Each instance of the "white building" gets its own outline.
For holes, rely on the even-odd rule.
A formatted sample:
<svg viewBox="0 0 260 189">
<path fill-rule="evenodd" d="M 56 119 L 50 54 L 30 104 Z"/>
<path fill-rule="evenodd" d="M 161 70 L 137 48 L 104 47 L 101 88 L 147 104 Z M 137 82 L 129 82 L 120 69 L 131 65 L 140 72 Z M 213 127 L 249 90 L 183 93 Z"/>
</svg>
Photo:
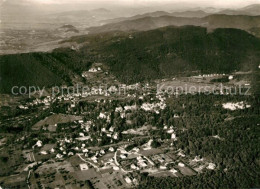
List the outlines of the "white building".
<svg viewBox="0 0 260 189">
<path fill-rule="evenodd" d="M 42 141 L 38 140 L 35 145 L 35 146 L 40 147 L 42 147 Z"/>
<path fill-rule="evenodd" d="M 88 71 L 93 73 L 99 71 L 95 68 L 90 68 Z"/>
<path fill-rule="evenodd" d="M 214 163 L 209 163 L 208 167 L 206 168 L 210 170 L 214 170 L 216 166 Z"/>
<path fill-rule="evenodd" d="M 43 155 L 46 155 L 49 154 L 45 151 L 44 151 L 39 152 Z"/>
<path fill-rule="evenodd" d="M 185 164 L 184 164 L 180 162 L 178 164 L 179 167 L 185 167 Z"/>
<path fill-rule="evenodd" d="M 99 118 L 104 119 L 108 118 L 107 117 L 104 113 L 100 112 L 99 117 Z"/>
<path fill-rule="evenodd" d="M 80 169 L 81 170 L 88 170 L 89 168 L 87 164 L 81 164 L 79 165 Z"/>
<path fill-rule="evenodd" d="M 231 75 L 227 78 L 230 80 L 233 80 L 234 78 L 235 77 Z"/>
<path fill-rule="evenodd" d="M 162 166 L 161 164 L 160 169 L 165 170 L 168 168 L 166 166 Z"/>
<path fill-rule="evenodd" d="M 61 159 L 63 156 L 61 154 L 57 154 L 56 157 L 56 158 Z"/>
<path fill-rule="evenodd" d="M 126 159 L 126 156 L 122 154 L 120 156 L 121 159 Z"/>
<path fill-rule="evenodd" d="M 130 168 L 131 166 L 131 170 L 132 169 L 136 170 L 137 168 L 138 167 L 134 164 L 131 164 Z"/>
<path fill-rule="evenodd" d="M 172 133 L 171 138 L 172 139 L 175 141 L 177 140 L 176 134 L 174 133 Z"/>
<path fill-rule="evenodd" d="M 114 148 L 112 147 L 110 147 L 109 150 L 110 152 L 114 152 Z"/>
<path fill-rule="evenodd" d="M 125 178 L 126 183 L 131 184 L 132 182 L 130 178 L 128 177 Z"/>
</svg>

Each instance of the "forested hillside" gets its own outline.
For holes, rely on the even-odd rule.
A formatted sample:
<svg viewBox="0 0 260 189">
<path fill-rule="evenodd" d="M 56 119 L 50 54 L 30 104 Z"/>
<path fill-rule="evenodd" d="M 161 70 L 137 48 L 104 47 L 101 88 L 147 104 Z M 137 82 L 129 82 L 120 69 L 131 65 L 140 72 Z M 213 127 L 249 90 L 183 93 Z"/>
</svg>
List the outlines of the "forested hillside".
<svg viewBox="0 0 260 189">
<path fill-rule="evenodd" d="M 258 69 L 259 60 L 260 40 L 252 35 L 244 31 L 235 29 L 217 29 L 209 34 L 206 28 L 190 26 L 184 26 L 182 27 L 168 27 L 142 32 L 114 32 L 74 37 L 69 40 L 70 41 L 84 44 L 82 48 L 77 51 L 69 49 L 57 49 L 50 53 L 34 53 L 0 56 L 1 92 L 8 92 L 13 85 L 33 85 L 46 86 L 64 83 L 71 84 L 75 74 L 79 74 L 89 68 L 92 63 L 97 62 L 101 62 L 107 64 L 110 68 L 111 72 L 121 81 L 127 83 L 132 83 L 177 75 L 188 75 L 196 73 L 229 73 L 236 70 L 254 70 Z"/>
<path fill-rule="evenodd" d="M 49 53 L 31 53 L 10 55 L 6 55 L 0 56 L 0 93 L 10 93 L 13 86 L 31 86 L 48 87 L 56 85 L 60 85 L 64 84 L 71 85 L 75 74 L 81 74 L 81 71 L 88 68 L 92 63 L 85 61 L 84 57 L 78 51 L 77 53 L 69 49 L 62 49 Z"/>
<path fill-rule="evenodd" d="M 63 83 L 63 79 L 53 72 L 47 67 L 41 61 L 34 57 L 34 54 L 20 54 L 16 55 L 8 55 L 0 57 L 0 74 L 1 78 L 0 83 L 0 92 L 11 92 L 11 86 L 27 86 L 35 84 L 41 87 L 55 84 L 59 85 Z"/>
<path fill-rule="evenodd" d="M 179 137 L 175 144 L 178 148 L 184 149 L 185 153 L 195 155 L 199 154 L 203 157 L 211 159 L 217 164 L 217 170 L 213 171 L 209 170 L 205 173 L 196 176 L 176 178 L 164 177 L 166 178 L 147 177 L 144 173 L 140 179 L 141 182 L 138 188 L 157 188 L 158 184 L 162 188 L 166 189 L 177 188 L 259 188 L 259 173 L 260 169 L 259 164 L 259 122 L 260 120 L 259 115 L 260 111 L 259 106 L 259 97 L 233 96 L 200 96 L 184 95 L 175 100 L 169 98 L 169 107 L 166 111 L 167 113 L 163 119 L 164 122 L 172 124 L 178 128 L 185 128 L 185 131 L 177 133 Z M 249 109 L 232 111 L 222 109 L 221 103 L 229 101 L 239 101 L 244 99 L 253 106 Z M 178 111 L 183 117 L 177 120 L 170 118 L 174 111 Z M 219 139 L 212 137 L 218 135 Z M 185 103 L 185 108 L 182 107 Z"/>
<path fill-rule="evenodd" d="M 129 38 L 124 38 L 104 46 L 101 51 L 105 55 L 102 60 L 108 64 L 115 75 L 123 81 L 129 83 L 169 76 L 179 74 L 184 74 L 183 72 L 191 73 L 191 71 L 198 71 L 204 73 L 210 73 L 214 72 L 223 73 L 229 73 L 235 70 L 246 69 L 257 69 L 259 59 L 259 55 L 258 51 L 260 47 L 260 41 L 251 35 L 243 31 L 234 29 L 218 29 L 211 33 L 207 33 L 207 29 L 199 27 L 186 26 L 181 28 L 169 27 L 145 32 L 135 33 Z"/>
</svg>

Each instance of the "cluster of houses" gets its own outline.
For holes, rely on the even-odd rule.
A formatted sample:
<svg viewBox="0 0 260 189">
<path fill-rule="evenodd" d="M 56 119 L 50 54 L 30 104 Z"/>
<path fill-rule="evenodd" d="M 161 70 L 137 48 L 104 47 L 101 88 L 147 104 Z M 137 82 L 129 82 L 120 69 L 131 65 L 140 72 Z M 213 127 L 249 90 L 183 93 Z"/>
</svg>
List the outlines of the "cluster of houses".
<svg viewBox="0 0 260 189">
<path fill-rule="evenodd" d="M 166 108 L 166 104 L 161 102 L 159 103 L 143 103 L 141 107 L 141 109 L 143 109 L 145 111 L 153 111 L 158 114 L 161 112 L 159 110 L 161 109 L 162 110 Z"/>
<path fill-rule="evenodd" d="M 55 102 L 56 100 L 61 101 L 59 102 L 66 101 L 71 102 L 71 108 L 73 108 L 76 106 L 76 102 L 80 99 L 81 96 L 83 98 L 95 95 L 98 95 L 111 96 L 111 91 L 113 91 L 115 87 L 116 86 L 110 86 L 108 89 L 108 90 L 104 88 L 104 89 L 100 87 L 101 88 L 92 88 L 87 90 L 83 90 L 82 88 L 81 92 L 73 92 L 66 94 L 63 93 L 58 95 L 56 96 L 47 96 L 42 99 L 38 98 L 34 99 L 32 102 L 28 102 L 24 104 L 19 105 L 18 108 L 21 109 L 26 110 L 33 106 L 42 105 L 43 105 L 47 108 L 50 107 L 51 103 Z M 128 93 L 128 97 L 131 97 L 130 93 L 129 95 Z"/>
<path fill-rule="evenodd" d="M 94 163 L 98 164 L 98 158 L 103 156 L 108 152 L 113 152 L 116 150 L 112 147 L 108 148 L 108 150 L 101 149 L 96 151 L 94 151 L 90 150 L 82 140 L 78 141 L 77 142 L 78 138 L 76 140 L 70 139 L 66 139 L 66 138 L 63 140 L 59 140 L 57 143 L 57 153 L 56 158 L 59 159 L 63 158 L 65 156 L 72 156 L 78 154 L 80 154 L 87 158 Z M 70 149 L 68 149 L 66 143 L 72 143 L 74 147 Z M 81 137 L 85 137 L 83 133 L 80 133 Z M 89 135 L 89 140 L 92 140 L 90 136 Z"/>
<path fill-rule="evenodd" d="M 197 172 L 202 172 L 202 170 L 206 168 L 206 169 L 210 170 L 214 170 L 216 168 L 216 164 L 211 162 L 209 162 L 205 159 L 200 157 L 201 156 L 195 156 L 195 158 L 190 160 L 189 161 L 189 165 Z"/>
<path fill-rule="evenodd" d="M 44 105 L 44 106 L 48 107 L 52 104 L 51 103 L 55 101 L 55 98 L 50 96 L 46 96 L 45 98 L 41 99 L 37 98 L 35 99 L 31 102 L 27 102 L 27 103 L 23 105 L 19 105 L 18 108 L 21 109 L 25 110 L 29 109 L 29 107 L 40 105 Z"/>
<path fill-rule="evenodd" d="M 89 73 L 93 73 L 100 72 L 103 70 L 99 67 L 95 68 L 97 67 L 93 67 L 91 68 L 87 71 L 82 72 L 82 76 L 81 74 L 82 77 L 87 78 L 89 75 Z"/>
<path fill-rule="evenodd" d="M 226 74 L 222 73 L 224 74 L 206 74 L 195 76 L 193 76 L 193 78 L 198 79 L 208 78 L 215 77 L 219 77 L 226 76 Z M 228 79 L 231 80 L 235 79 L 234 78 L 234 76 L 232 75 L 228 75 Z"/>
<path fill-rule="evenodd" d="M 56 159 L 62 159 L 65 157 L 76 155 L 83 155 L 85 163 L 78 164 L 81 171 L 90 169 L 89 168 L 90 165 L 98 170 L 107 169 L 112 169 L 115 171 L 121 170 L 127 174 L 133 172 L 142 170 L 163 171 L 169 171 L 174 175 L 179 172 L 173 167 L 167 167 L 172 163 L 176 163 L 172 161 L 169 157 L 163 154 L 152 155 L 151 159 L 141 154 L 140 153 L 140 147 L 135 147 L 129 151 L 126 151 L 125 149 L 127 145 L 124 145 L 117 148 L 110 146 L 105 149 L 93 150 L 86 145 L 86 140 L 92 140 L 91 136 L 88 136 L 88 132 L 90 128 L 94 123 L 91 121 L 87 121 L 79 120 L 80 126 L 82 131 L 79 133 L 79 137 L 75 139 L 69 138 L 65 138 L 57 141 L 57 145 L 55 149 L 53 148 L 48 151 L 41 151 L 41 155 L 45 155 L 49 153 L 56 154 Z M 210 163 L 204 162 L 204 159 L 197 156 L 192 161 L 191 167 L 192 165 L 197 166 L 199 162 L 200 167 L 197 167 L 198 171 L 205 168 L 208 169 L 213 170 L 217 167 L 214 163 Z M 125 171 L 123 167 L 118 161 L 118 159 L 122 160 L 126 160 L 129 156 L 134 156 L 135 158 L 131 158 L 130 170 Z M 173 126 L 164 126 L 164 130 L 171 135 L 173 140 L 177 140 L 176 134 L 174 130 Z M 114 128 L 111 127 L 107 130 L 103 127 L 100 134 L 110 134 L 112 138 L 115 136 Z M 141 146 L 142 150 L 152 150 L 151 146 L 153 141 L 151 138 L 148 142 Z M 127 184 L 137 184 L 137 181 L 133 179 L 129 176 L 125 176 L 124 178 Z M 99 159 L 109 153 L 114 153 L 114 157 L 109 159 L 106 161 Z M 43 143 L 39 139 L 33 147 L 34 148 L 43 148 Z M 183 150 L 179 149 L 176 154 L 184 159 L 185 156 Z M 176 166 L 180 168 L 184 168 L 187 166 L 182 162 L 178 160 Z M 108 115 L 102 112 L 99 116 L 99 119 L 107 119 Z M 155 166 L 155 162 L 159 162 L 159 170 Z M 123 108 L 117 108 L 117 111 L 121 112 Z M 73 148 L 67 148 L 67 146 L 71 146 L 72 143 Z M 128 108 L 133 107 L 129 106 Z M 119 154 L 116 152 L 120 152 Z"/>
<path fill-rule="evenodd" d="M 117 107 L 115 108 L 115 112 L 116 112 L 120 113 L 120 117 L 123 118 L 127 117 L 126 116 L 126 111 L 131 110 L 132 111 L 137 110 L 137 105 L 133 105 L 129 106 L 131 105 L 127 105 L 123 107 Z"/>
<path fill-rule="evenodd" d="M 49 152 L 44 152 L 41 154 L 45 155 L 49 153 L 57 153 L 56 158 L 60 159 L 65 157 L 66 156 L 72 156 L 76 154 L 77 153 L 83 154 L 85 157 L 89 157 L 92 153 L 87 147 L 87 143 L 94 140 L 90 134 L 89 132 L 91 127 L 94 125 L 93 121 L 86 121 L 80 120 L 76 121 L 79 125 L 81 131 L 78 133 L 78 137 L 74 138 L 69 138 L 65 137 L 64 139 L 58 139 L 57 143 L 57 147 L 54 149 L 49 150 Z M 104 128 L 101 129 L 101 132 L 97 141 L 101 141 L 102 136 L 105 135 L 110 138 L 114 140 L 118 140 L 118 132 L 114 132 L 114 127 L 111 127 L 107 130 Z M 97 162 L 97 158 L 98 156 L 102 156 L 105 154 L 105 150 L 101 150 L 95 154 L 91 159 L 95 163 Z M 33 147 L 39 147 L 43 146 L 42 141 L 37 141 L 37 142 Z M 115 148 L 111 147 L 107 150 L 110 152 L 114 152 L 114 149 Z M 101 113 L 100 117 L 103 117 L 100 119 L 107 118 Z M 69 147 L 69 148 L 66 146 L 73 146 L 73 148 Z M 78 127 L 76 124 L 75 126 L 71 126 L 74 127 Z"/>
<path fill-rule="evenodd" d="M 202 78 L 215 77 L 222 76 L 226 76 L 226 74 L 224 73 L 222 74 L 206 74 L 195 76 L 192 77 L 197 78 Z"/>
<path fill-rule="evenodd" d="M 238 109 L 242 109 L 249 108 L 252 106 L 243 101 L 240 102 L 235 102 L 237 103 L 231 102 L 223 103 L 222 106 L 224 109 L 232 110 L 233 111 Z"/>
<path fill-rule="evenodd" d="M 166 130 L 167 133 L 170 134 L 171 134 L 171 138 L 173 141 L 177 141 L 176 133 L 175 132 L 173 128 L 173 126 L 168 127 L 168 126 L 165 125 L 163 129 Z"/>
<path fill-rule="evenodd" d="M 147 103 L 143 103 L 141 107 L 141 109 L 143 109 L 145 111 L 153 111 L 158 114 L 160 113 L 160 110 L 164 110 L 166 108 L 166 104 L 165 102 L 166 98 L 161 94 L 156 94 L 156 98 L 160 101 L 159 102 Z M 150 99 L 153 100 L 153 98 Z"/>
<path fill-rule="evenodd" d="M 160 110 L 162 110 L 166 108 L 165 97 L 162 96 L 164 95 L 159 94 L 155 96 L 159 99 L 159 102 L 148 103 L 148 102 L 143 103 L 140 108 L 144 110 L 145 111 L 153 111 L 157 113 L 158 115 L 160 112 Z M 122 119 L 123 118 L 125 117 L 125 112 L 128 110 L 132 110 L 130 111 L 137 110 L 138 108 L 138 107 L 135 103 L 135 105 L 121 107 L 117 107 L 115 108 L 115 112 L 119 112 Z M 143 99 L 143 96 L 140 96 L 139 99 Z M 153 98 L 150 99 L 153 100 Z"/>
<path fill-rule="evenodd" d="M 110 127 L 109 130 L 106 130 L 106 128 L 102 128 L 101 131 L 103 132 L 99 135 L 102 136 L 103 136 L 104 133 L 106 136 L 115 140 L 118 140 L 118 136 L 119 136 L 118 132 L 114 132 L 114 127 Z"/>
<path fill-rule="evenodd" d="M 95 126 L 95 121 L 91 120 L 87 121 L 80 119 L 73 126 L 80 130 L 75 138 L 64 137 L 63 139 L 58 139 L 55 147 L 48 150 L 40 150 L 41 155 L 53 154 L 58 160 L 62 160 L 67 157 L 76 155 L 84 157 L 83 161 L 79 166 L 80 170 L 88 170 L 90 166 L 91 166 L 99 170 L 104 169 L 111 168 L 116 171 L 121 170 L 126 173 L 149 169 L 158 170 L 155 166 L 154 162 L 158 162 L 160 171 L 169 171 L 175 174 L 178 172 L 175 168 L 169 169 L 167 165 L 172 162 L 172 159 L 168 160 L 166 156 L 155 155 L 152 160 L 140 153 L 140 150 L 145 151 L 153 150 L 152 147 L 153 140 L 150 140 L 139 148 L 135 147 L 131 150 L 127 152 L 123 146 L 119 147 L 112 146 L 104 148 L 93 149 L 88 147 L 88 142 L 101 141 L 103 136 L 111 139 L 111 143 L 119 140 L 119 134 L 113 126 L 108 128 L 102 127 L 95 138 L 90 132 L 92 127 Z M 166 99 L 164 94 L 156 94 L 155 98 L 149 98 L 147 102 L 142 103 L 140 106 L 135 104 L 131 105 L 118 106 L 113 110 L 118 113 L 119 113 L 121 118 L 127 117 L 128 111 L 134 111 L 138 109 L 145 111 L 154 112 L 158 114 L 166 108 Z M 32 102 L 34 103 L 41 104 L 45 104 L 46 106 L 55 100 L 71 102 L 71 108 L 75 107 L 78 100 L 81 97 L 99 94 L 105 92 L 101 89 L 94 89 L 89 92 L 80 94 L 78 93 L 67 94 L 62 96 L 52 97 L 47 97 L 41 100 L 37 99 Z M 103 122 L 110 123 L 111 121 L 111 113 L 103 111 L 100 111 L 95 119 Z M 172 143 L 177 140 L 176 133 L 173 126 L 167 126 L 165 125 L 163 129 L 167 133 L 171 135 Z M 124 168 L 117 160 L 127 160 L 130 155 L 134 155 L 133 161 L 129 163 L 130 167 L 130 170 L 124 170 Z M 138 181 L 129 176 L 125 176 L 124 178 L 127 184 L 133 184 Z M 42 141 L 38 140 L 33 147 L 41 149 L 44 145 Z M 102 160 L 107 153 L 114 153 L 114 157 L 107 160 Z M 180 150 L 175 154 L 183 159 L 186 156 L 182 150 Z M 208 163 L 206 168 L 211 170 L 215 169 L 216 165 L 212 163 Z M 138 99 L 147 99 L 149 93 L 143 93 Z M 183 162 L 177 162 L 178 166 L 182 168 L 186 166 Z M 122 86 L 136 89 L 139 84 L 130 86 L 122 85 Z M 95 72 L 95 70 L 89 70 L 89 72 Z M 99 99 L 94 101 L 99 102 Z M 118 156 L 118 152 L 120 152 Z"/>
</svg>

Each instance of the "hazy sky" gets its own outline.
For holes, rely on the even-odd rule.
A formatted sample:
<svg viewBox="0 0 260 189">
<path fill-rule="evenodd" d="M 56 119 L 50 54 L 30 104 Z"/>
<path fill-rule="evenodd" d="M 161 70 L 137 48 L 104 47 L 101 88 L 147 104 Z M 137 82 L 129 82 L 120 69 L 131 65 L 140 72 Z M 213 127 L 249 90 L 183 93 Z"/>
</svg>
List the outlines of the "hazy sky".
<svg viewBox="0 0 260 189">
<path fill-rule="evenodd" d="M 171 12 L 176 11 L 195 10 L 199 8 L 212 7 L 217 8 L 218 10 L 227 8 L 236 9 L 244 7 L 248 5 L 255 4 L 260 4 L 260 0 L 0 0 L 0 17 L 4 18 L 3 15 L 8 15 L 5 17 L 10 17 L 13 21 L 15 17 L 21 18 L 26 15 L 33 17 L 32 15 L 40 15 L 54 13 L 64 12 L 68 11 L 87 10 L 91 10 L 99 8 L 105 8 L 119 14 L 119 13 L 123 16 L 129 16 L 138 14 L 142 14 L 146 12 L 161 11 L 166 11 Z"/>
<path fill-rule="evenodd" d="M 26 1 L 31 3 L 50 4 L 48 5 L 55 4 L 89 4 L 87 3 L 96 4 L 100 3 L 109 4 L 113 4 L 118 3 L 116 4 L 133 5 L 137 5 L 135 6 L 142 5 L 146 5 L 148 6 L 154 4 L 171 4 L 178 3 L 192 4 L 200 6 L 204 6 L 225 7 L 242 7 L 247 5 L 252 4 L 260 3 L 260 0 L 18 0 L 22 2 Z M 0 2 L 15 1 L 17 2 L 17 0 L 5 0 L 0 0 Z"/>
</svg>

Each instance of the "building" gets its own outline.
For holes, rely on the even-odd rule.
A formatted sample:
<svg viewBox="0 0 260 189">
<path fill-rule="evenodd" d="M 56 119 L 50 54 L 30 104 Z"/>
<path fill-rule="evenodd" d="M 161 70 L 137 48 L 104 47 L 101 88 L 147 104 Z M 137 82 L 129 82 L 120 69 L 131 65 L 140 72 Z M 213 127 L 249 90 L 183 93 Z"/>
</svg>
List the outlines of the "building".
<svg viewBox="0 0 260 189">
<path fill-rule="evenodd" d="M 88 170 L 89 168 L 87 164 L 81 164 L 79 165 L 80 169 L 81 170 Z"/>
</svg>

